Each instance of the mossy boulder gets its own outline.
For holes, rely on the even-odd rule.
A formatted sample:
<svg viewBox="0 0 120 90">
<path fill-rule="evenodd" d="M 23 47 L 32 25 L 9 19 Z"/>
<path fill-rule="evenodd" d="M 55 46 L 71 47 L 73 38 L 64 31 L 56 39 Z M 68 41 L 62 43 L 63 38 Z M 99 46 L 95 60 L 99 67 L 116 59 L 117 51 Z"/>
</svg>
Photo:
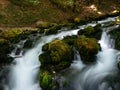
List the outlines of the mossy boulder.
<svg viewBox="0 0 120 90">
<path fill-rule="evenodd" d="M 84 29 L 78 31 L 78 35 L 85 35 L 86 37 L 95 38 L 98 40 L 100 40 L 102 32 L 101 25 L 102 24 L 97 24 L 95 27 L 89 26 Z"/>
<path fill-rule="evenodd" d="M 98 44 L 96 39 L 94 38 L 88 38 L 84 36 L 80 36 L 76 39 L 75 44 L 76 49 L 79 51 L 79 52 L 81 56 L 81 58 L 85 63 L 90 62 L 91 62 L 95 61 L 96 55 L 98 52 L 100 48 L 99 44 Z"/>
<path fill-rule="evenodd" d="M 43 53 L 39 56 L 39 59 L 41 63 L 41 65 L 40 70 L 41 68 L 40 77 L 40 84 L 43 90 L 58 90 L 59 85 L 55 79 L 56 72 L 59 72 L 64 69 L 70 66 L 71 63 L 73 59 L 72 52 L 72 50 L 70 46 L 62 40 L 55 40 L 51 42 L 44 45 L 42 48 Z"/>
<path fill-rule="evenodd" d="M 41 63 L 41 68 L 49 70 L 52 70 L 59 71 L 69 66 L 72 61 L 72 51 L 70 47 L 71 46 L 67 46 L 69 45 L 64 42 L 65 41 L 59 40 L 55 40 L 51 42 L 45 45 L 44 44 L 42 51 L 43 49 L 43 53 L 39 56 L 39 59 Z"/>
</svg>

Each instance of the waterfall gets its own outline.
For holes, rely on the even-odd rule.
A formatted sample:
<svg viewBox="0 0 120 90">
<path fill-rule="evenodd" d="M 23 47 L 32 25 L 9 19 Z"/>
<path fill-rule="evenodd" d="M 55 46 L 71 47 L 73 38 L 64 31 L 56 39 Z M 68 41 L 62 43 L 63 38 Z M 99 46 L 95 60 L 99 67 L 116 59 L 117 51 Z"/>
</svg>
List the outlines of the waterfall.
<svg viewBox="0 0 120 90">
<path fill-rule="evenodd" d="M 21 51 L 19 55 L 16 55 L 17 48 L 21 46 L 22 47 L 25 41 L 20 42 L 15 49 L 11 54 L 12 58 L 13 56 L 14 58 L 13 64 L 12 62 L 10 69 L 10 72 L 8 76 L 9 80 L 8 81 L 8 85 L 5 86 L 5 90 L 41 90 L 41 88 L 40 88 L 38 79 L 40 63 L 38 57 L 42 52 L 42 46 L 46 43 L 50 42 L 55 39 L 57 38 L 61 39 L 65 37 L 66 36 L 76 35 L 79 29 L 75 29 L 77 30 L 65 31 L 58 33 L 60 34 L 54 35 L 44 36 L 40 38 L 39 43 L 33 48 L 29 50 L 24 54 L 22 54 L 23 50 Z M 22 42 L 22 46 L 21 44 Z"/>
<path fill-rule="evenodd" d="M 100 45 L 102 50 L 98 52 L 97 57 L 96 63 L 95 63 L 91 65 L 83 65 L 85 64 L 81 63 L 81 59 L 79 59 L 79 62 L 75 63 L 73 61 L 73 63 L 69 69 L 70 70 L 67 70 L 63 73 L 69 73 L 69 76 L 68 74 L 64 76 L 58 76 L 61 77 L 58 81 L 61 83 L 66 83 L 66 85 L 61 84 L 61 90 L 119 90 L 120 83 L 119 85 L 115 84 L 111 85 L 107 79 L 107 78 L 111 77 L 115 77 L 115 76 L 118 72 L 117 65 L 116 67 L 117 61 L 116 59 L 118 51 L 114 49 L 114 43 L 115 45 L 113 38 L 112 40 L 109 34 L 108 36 L 108 31 L 109 29 L 107 28 L 108 30 L 103 30 L 102 37 L 101 35 L 101 40 L 99 40 Z M 75 55 L 76 57 L 76 54 Z M 81 66 L 83 67 L 80 67 Z"/>
<path fill-rule="evenodd" d="M 66 72 L 67 74 L 67 76 L 60 76 L 59 82 L 61 87 L 60 90 L 113 90 L 111 86 L 106 82 L 104 82 L 104 79 L 106 76 L 113 75 L 116 73 L 117 73 L 116 62 L 116 50 L 114 50 L 114 40 L 109 38 L 110 37 L 105 30 L 102 35 L 101 39 L 99 42 L 101 46 L 102 50 L 97 55 L 97 61 L 95 64 L 89 65 L 85 65 L 81 60 L 79 52 L 75 49 L 74 50 L 74 60 L 73 62 Z M 15 49 L 11 53 L 11 55 L 14 59 L 9 69 L 10 70 L 8 76 L 8 82 L 6 86 L 5 84 L 5 90 L 41 90 L 41 88 L 39 85 L 39 78 L 40 69 L 39 71 L 40 64 L 38 56 L 42 53 L 42 46 L 47 43 L 57 38 L 59 39 L 63 39 L 66 36 L 77 35 L 77 32 L 80 30 L 78 29 L 74 29 L 76 30 L 62 31 L 55 35 L 52 35 L 44 36 L 39 39 L 37 44 L 32 49 L 28 50 L 27 50 L 24 54 L 22 49 L 19 53 L 19 54 L 16 55 L 17 48 L 22 47 L 23 47 L 25 41 L 20 42 Z M 90 24 L 84 25 L 77 27 L 81 29 L 82 29 L 89 25 L 95 26 L 96 24 L 97 23 L 92 23 Z M 64 88 L 64 83 L 65 81 L 67 85 Z M 105 20 L 104 21 L 104 22 L 109 21 L 109 19 Z M 102 23 L 102 21 L 99 21 L 99 23 Z"/>
</svg>

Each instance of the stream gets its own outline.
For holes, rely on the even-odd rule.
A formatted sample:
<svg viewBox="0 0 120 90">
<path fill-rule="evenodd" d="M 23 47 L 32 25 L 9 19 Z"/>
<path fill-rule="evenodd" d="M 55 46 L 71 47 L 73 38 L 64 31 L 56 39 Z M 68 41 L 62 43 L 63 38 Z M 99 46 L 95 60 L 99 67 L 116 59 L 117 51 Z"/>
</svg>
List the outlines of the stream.
<svg viewBox="0 0 120 90">
<path fill-rule="evenodd" d="M 113 26 L 111 27 L 105 27 L 103 28 L 103 32 L 101 38 L 98 43 L 99 43 L 101 47 L 101 51 L 99 51 L 97 55 L 97 59 L 95 63 L 88 65 L 84 64 L 81 60 L 80 55 L 76 49 L 74 49 L 74 60 L 70 67 L 65 70 L 64 70 L 57 75 L 57 79 L 60 85 L 60 89 L 58 90 L 120 90 L 120 84 L 118 83 L 113 83 L 112 86 L 109 82 L 109 79 L 113 77 L 117 77 L 118 72 L 119 72 L 116 66 L 117 62 L 117 60 L 116 58 L 119 52 L 120 51 L 115 50 L 114 47 L 114 43 L 115 41 L 108 35 L 108 31 L 118 26 Z M 63 39 L 66 36 L 77 35 L 77 33 L 79 30 L 84 28 L 90 25 L 93 26 L 94 26 L 98 23 L 102 24 L 102 26 L 106 25 L 107 22 L 114 21 L 115 19 L 115 17 L 111 17 L 113 18 L 107 18 L 107 19 L 95 22 L 92 22 L 85 25 L 78 26 L 78 29 L 69 30 L 65 31 L 62 31 L 55 35 L 51 35 L 45 36 L 40 37 L 38 41 L 37 41 L 35 45 L 32 49 L 28 50 L 27 50 L 24 54 L 22 49 L 19 55 L 14 54 L 16 53 L 16 50 L 13 50 L 10 55 L 14 58 L 14 60 L 9 67 L 9 72 L 7 76 L 8 77 L 7 84 L 4 84 L 4 90 L 42 90 L 39 84 L 39 78 L 40 69 L 39 71 L 40 65 L 39 59 L 38 57 L 42 52 L 42 46 L 47 43 L 57 38 L 59 39 Z M 17 44 L 16 48 L 21 47 L 23 47 L 25 41 L 21 41 Z"/>
</svg>

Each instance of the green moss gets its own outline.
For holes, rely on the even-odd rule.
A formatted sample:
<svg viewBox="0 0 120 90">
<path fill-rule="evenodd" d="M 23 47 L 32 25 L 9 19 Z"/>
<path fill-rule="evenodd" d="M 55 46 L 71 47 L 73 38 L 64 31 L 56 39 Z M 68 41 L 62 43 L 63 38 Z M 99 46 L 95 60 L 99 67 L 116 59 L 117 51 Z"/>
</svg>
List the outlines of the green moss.
<svg viewBox="0 0 120 90">
<path fill-rule="evenodd" d="M 65 65 L 64 63 L 64 65 L 60 70 L 63 68 L 67 67 L 69 63 L 70 66 L 70 64 L 72 60 L 72 51 L 70 47 L 63 41 L 59 40 L 55 40 L 51 42 L 45 45 L 44 45 L 42 50 L 44 50 L 44 53 L 39 56 L 39 60 L 40 60 L 42 65 L 41 66 L 42 68 L 46 68 L 44 67 L 45 65 L 47 69 L 48 68 L 49 70 L 52 65 L 53 68 L 51 69 L 56 70 L 57 66 L 57 65 L 60 66 L 59 64 L 60 64 L 65 61 L 66 62 L 68 62 L 68 64 Z M 58 68 L 57 70 L 59 71 Z"/>
<path fill-rule="evenodd" d="M 51 90 L 53 82 L 52 77 L 47 71 L 41 71 L 40 74 L 40 83 L 41 87 L 45 90 L 49 90 L 47 89 Z"/>
</svg>

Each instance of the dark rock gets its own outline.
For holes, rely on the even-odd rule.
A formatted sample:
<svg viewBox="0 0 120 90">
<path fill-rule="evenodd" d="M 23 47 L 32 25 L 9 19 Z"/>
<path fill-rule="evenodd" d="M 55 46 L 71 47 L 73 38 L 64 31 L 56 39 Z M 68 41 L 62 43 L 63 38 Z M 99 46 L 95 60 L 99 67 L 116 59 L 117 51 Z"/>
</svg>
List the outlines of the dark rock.
<svg viewBox="0 0 120 90">
<path fill-rule="evenodd" d="M 78 30 L 78 35 L 85 35 L 86 37 L 95 38 L 98 40 L 100 40 L 102 32 L 102 29 L 101 24 L 97 24 L 95 27 L 89 26 L 84 29 L 83 29 L 79 31 Z"/>
</svg>

